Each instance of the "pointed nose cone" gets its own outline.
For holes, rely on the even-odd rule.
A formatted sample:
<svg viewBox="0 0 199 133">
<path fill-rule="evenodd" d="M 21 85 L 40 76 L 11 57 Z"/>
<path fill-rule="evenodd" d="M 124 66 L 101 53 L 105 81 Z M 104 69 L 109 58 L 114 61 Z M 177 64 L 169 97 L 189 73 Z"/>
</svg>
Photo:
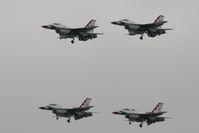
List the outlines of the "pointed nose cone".
<svg viewBox="0 0 199 133">
<path fill-rule="evenodd" d="M 48 28 L 48 26 L 46 25 L 44 25 L 40 27 L 44 28 Z"/>
<path fill-rule="evenodd" d="M 119 23 L 115 21 L 111 22 L 111 24 L 113 24 L 117 25 Z"/>
<path fill-rule="evenodd" d="M 39 109 L 45 110 L 47 108 L 43 107 L 39 107 Z"/>
<path fill-rule="evenodd" d="M 111 113 L 113 114 L 120 114 L 116 111 L 115 111 L 113 112 Z"/>
</svg>

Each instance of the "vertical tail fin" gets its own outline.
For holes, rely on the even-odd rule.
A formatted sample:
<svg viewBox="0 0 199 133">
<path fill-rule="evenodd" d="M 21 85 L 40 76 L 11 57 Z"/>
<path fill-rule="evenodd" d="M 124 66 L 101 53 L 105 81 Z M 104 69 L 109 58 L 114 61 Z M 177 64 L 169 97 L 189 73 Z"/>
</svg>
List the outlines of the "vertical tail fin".
<svg viewBox="0 0 199 133">
<path fill-rule="evenodd" d="M 93 19 L 89 21 L 89 23 L 84 27 L 86 28 L 90 27 L 94 27 L 96 22 L 97 21 Z"/>
<path fill-rule="evenodd" d="M 91 99 L 92 98 L 86 98 L 82 104 L 81 104 L 80 108 L 88 107 L 90 105 Z"/>
<path fill-rule="evenodd" d="M 156 107 L 153 109 L 152 113 L 160 113 L 162 111 L 163 103 L 158 103 Z"/>
<path fill-rule="evenodd" d="M 153 22 L 155 23 L 162 22 L 164 20 L 164 16 L 163 15 L 159 15 L 158 18 Z"/>
</svg>

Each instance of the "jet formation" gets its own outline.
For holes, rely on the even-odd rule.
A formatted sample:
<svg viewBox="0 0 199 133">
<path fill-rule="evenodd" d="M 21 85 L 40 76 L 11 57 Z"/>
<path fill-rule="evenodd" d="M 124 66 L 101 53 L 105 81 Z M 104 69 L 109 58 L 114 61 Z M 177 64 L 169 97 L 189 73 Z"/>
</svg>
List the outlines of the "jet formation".
<svg viewBox="0 0 199 133">
<path fill-rule="evenodd" d="M 138 126 L 142 127 L 144 122 L 148 123 L 147 124 L 147 125 L 151 125 L 153 123 L 165 121 L 166 118 L 170 118 L 168 117 L 162 117 L 161 115 L 168 112 L 164 111 L 162 111 L 163 103 L 158 103 L 156 107 L 150 112 L 142 113 L 138 113 L 134 110 L 136 109 L 130 109 L 126 108 L 121 110 L 112 112 L 113 114 L 118 115 L 122 115 L 126 117 L 124 118 L 127 118 L 129 122 L 130 125 L 133 122 L 140 122 L 140 125 Z"/>
<path fill-rule="evenodd" d="M 38 109 L 52 111 L 52 113 L 56 115 L 57 116 L 55 116 L 57 120 L 62 117 L 67 118 L 69 119 L 67 121 L 69 124 L 72 117 L 76 120 L 77 120 L 93 116 L 94 115 L 92 114 L 96 112 L 90 112 L 88 110 L 95 106 L 90 106 L 91 98 L 86 98 L 82 104 L 78 107 L 70 108 L 64 108 L 57 104 L 50 104 L 46 106 L 42 106 Z M 133 122 L 140 122 L 140 125 L 138 126 L 142 127 L 144 122 L 148 123 L 147 124 L 147 125 L 151 125 L 153 123 L 165 121 L 165 119 L 170 118 L 168 117 L 162 117 L 161 115 L 168 112 L 164 111 L 162 111 L 163 103 L 158 103 L 156 107 L 150 112 L 142 113 L 138 113 L 133 109 L 126 108 L 121 110 L 112 112 L 112 114 L 118 115 L 122 115 L 126 117 L 128 120 L 130 125 Z"/>
<path fill-rule="evenodd" d="M 146 34 L 150 37 L 155 37 L 159 35 L 165 34 L 167 30 L 172 30 L 172 28 L 162 28 L 163 25 L 169 21 L 164 21 L 164 17 L 163 15 L 159 15 L 158 17 L 153 23 L 143 24 L 136 23 L 128 19 L 123 19 L 119 21 L 116 21 L 110 22 L 115 25 L 122 26 L 126 29 L 127 29 L 129 33 L 128 35 L 141 35 L 139 39 L 143 40 L 143 35 Z M 48 25 L 43 25 L 42 27 L 46 29 L 54 30 L 58 35 L 59 33 L 59 39 L 63 39 L 72 38 L 71 43 L 74 43 L 75 38 L 78 38 L 79 41 L 85 41 L 97 38 L 98 35 L 102 35 L 104 33 L 95 33 L 93 30 L 99 26 L 95 26 L 96 20 L 93 19 L 89 21 L 89 22 L 85 27 L 79 28 L 68 28 L 65 26 L 59 23 L 55 23 Z M 126 108 L 121 110 L 112 112 L 113 114 L 118 115 L 122 115 L 129 120 L 128 121 L 130 125 L 133 122 L 138 122 L 141 124 L 138 126 L 142 127 L 144 122 L 146 122 L 148 126 L 149 125 L 153 124 L 153 123 L 165 121 L 165 120 L 170 117 L 166 117 L 160 116 L 167 112 L 166 111 L 162 111 L 163 103 L 158 103 L 156 107 L 150 112 L 142 113 L 138 113 L 133 109 Z M 61 117 L 68 118 L 67 122 L 70 123 L 70 121 L 72 117 L 76 120 L 77 120 L 93 116 L 93 112 L 89 112 L 88 110 L 95 106 L 90 106 L 91 98 L 86 98 L 82 104 L 78 107 L 70 108 L 64 108 L 57 104 L 50 104 L 46 106 L 39 107 L 39 109 L 52 111 L 52 113 L 56 115 L 57 116 L 55 116 L 57 120 Z"/>
<path fill-rule="evenodd" d="M 143 36 L 145 33 L 149 36 L 147 37 L 156 37 L 157 35 L 161 36 L 159 35 L 165 34 L 167 30 L 172 30 L 172 28 L 162 28 L 162 25 L 168 22 L 169 21 L 164 21 L 164 17 L 163 15 L 159 15 L 158 17 L 153 23 L 143 24 L 136 23 L 128 19 L 124 19 L 117 21 L 110 22 L 115 25 L 122 26 L 126 29 L 127 29 L 129 33 L 128 35 L 133 35 L 131 36 L 137 35 L 141 35 L 139 39 L 143 40 Z M 71 43 L 74 43 L 75 38 L 78 38 L 79 41 L 85 41 L 97 38 L 99 34 L 100 35 L 104 34 L 102 33 L 96 33 L 95 34 L 94 29 L 98 27 L 98 26 L 95 25 L 96 21 L 96 20 L 93 19 L 89 21 L 89 22 L 85 27 L 79 28 L 69 28 L 59 23 L 55 23 L 48 25 L 43 25 L 42 27 L 46 29 L 55 30 L 56 33 L 59 34 L 59 39 L 63 39 L 72 38 Z"/>
</svg>

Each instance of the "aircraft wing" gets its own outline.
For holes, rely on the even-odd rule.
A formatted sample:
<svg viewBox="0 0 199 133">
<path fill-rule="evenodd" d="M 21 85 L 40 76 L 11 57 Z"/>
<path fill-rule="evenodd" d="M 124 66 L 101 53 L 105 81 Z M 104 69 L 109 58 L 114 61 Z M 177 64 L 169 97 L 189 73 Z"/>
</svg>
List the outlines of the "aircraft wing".
<svg viewBox="0 0 199 133">
<path fill-rule="evenodd" d="M 123 115 L 130 116 L 135 116 L 139 118 L 155 117 L 160 115 L 158 114 L 159 115 L 155 114 L 151 114 L 143 113 L 144 114 L 140 113 L 123 113 Z"/>
<path fill-rule="evenodd" d="M 79 28 L 75 28 L 71 29 L 73 28 L 70 29 L 72 33 L 73 32 L 84 32 L 92 30 L 98 27 L 99 26 L 91 26 L 93 27 L 89 27 Z"/>
<path fill-rule="evenodd" d="M 173 28 L 164 28 L 166 29 L 162 29 L 165 30 L 173 30 Z"/>
<path fill-rule="evenodd" d="M 152 28 L 156 28 L 162 25 L 162 23 L 158 24 L 151 23 L 149 24 L 132 24 L 135 26 L 139 26 L 139 29 L 144 29 L 148 28 L 148 29 Z"/>
<path fill-rule="evenodd" d="M 169 22 L 167 21 L 161 21 L 163 22 L 151 23 L 142 25 L 147 28 L 157 28 L 163 25 L 163 24 Z"/>
<path fill-rule="evenodd" d="M 93 27 L 79 28 L 68 28 L 62 27 L 64 28 L 60 27 L 55 29 L 60 30 L 67 30 L 71 32 L 77 33 L 81 32 L 85 32 L 96 28 L 97 27 L 99 26 L 93 26 Z"/>
<path fill-rule="evenodd" d="M 159 113 L 134 113 L 131 115 L 136 115 L 140 117 L 141 118 L 155 117 L 162 115 L 163 113 L 167 113 L 165 112 L 161 112 Z M 127 114 L 130 115 L 132 114 Z"/>
<path fill-rule="evenodd" d="M 89 27 L 77 28 L 75 28 L 61 27 L 60 27 L 56 29 L 63 30 L 71 30 L 71 32 L 85 32 L 91 30 L 92 30 L 98 27 L 99 26 L 93 26 Z"/>
<path fill-rule="evenodd" d="M 161 117 L 167 119 L 172 119 L 172 117 Z"/>
<path fill-rule="evenodd" d="M 78 107 L 73 108 L 67 109 L 69 108 L 62 109 L 65 110 L 68 112 L 83 112 L 95 106 L 90 106 L 88 107 L 82 107 L 84 108 Z"/>
<path fill-rule="evenodd" d="M 153 24 L 145 24 L 141 25 L 144 27 L 151 28 L 158 27 L 156 25 L 152 23 Z"/>
<path fill-rule="evenodd" d="M 134 29 L 142 31 L 146 30 L 147 29 L 155 28 L 159 27 L 154 24 L 130 24 L 126 26 L 128 30 L 129 29 Z"/>
</svg>

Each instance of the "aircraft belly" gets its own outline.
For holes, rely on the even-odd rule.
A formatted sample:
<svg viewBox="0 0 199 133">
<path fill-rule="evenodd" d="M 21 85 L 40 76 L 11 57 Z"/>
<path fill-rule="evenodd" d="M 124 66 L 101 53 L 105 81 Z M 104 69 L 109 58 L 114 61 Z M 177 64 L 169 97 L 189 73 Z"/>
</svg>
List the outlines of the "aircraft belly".
<svg viewBox="0 0 199 133">
<path fill-rule="evenodd" d="M 61 30 L 56 30 L 57 33 L 62 34 L 69 34 L 71 30 L 63 29 Z"/>
<path fill-rule="evenodd" d="M 58 115 L 63 115 L 67 113 L 67 111 L 65 110 L 55 110 L 52 112 Z"/>
<path fill-rule="evenodd" d="M 140 115 L 135 114 L 131 114 L 129 117 L 131 118 L 129 119 L 134 119 L 134 120 L 140 117 L 138 116 Z"/>
<path fill-rule="evenodd" d="M 130 35 L 143 34 L 143 31 L 135 30 L 129 30 L 129 35 Z"/>
<path fill-rule="evenodd" d="M 127 27 L 129 28 L 128 29 L 136 30 L 139 29 L 140 26 L 138 25 L 131 25 Z"/>
</svg>

